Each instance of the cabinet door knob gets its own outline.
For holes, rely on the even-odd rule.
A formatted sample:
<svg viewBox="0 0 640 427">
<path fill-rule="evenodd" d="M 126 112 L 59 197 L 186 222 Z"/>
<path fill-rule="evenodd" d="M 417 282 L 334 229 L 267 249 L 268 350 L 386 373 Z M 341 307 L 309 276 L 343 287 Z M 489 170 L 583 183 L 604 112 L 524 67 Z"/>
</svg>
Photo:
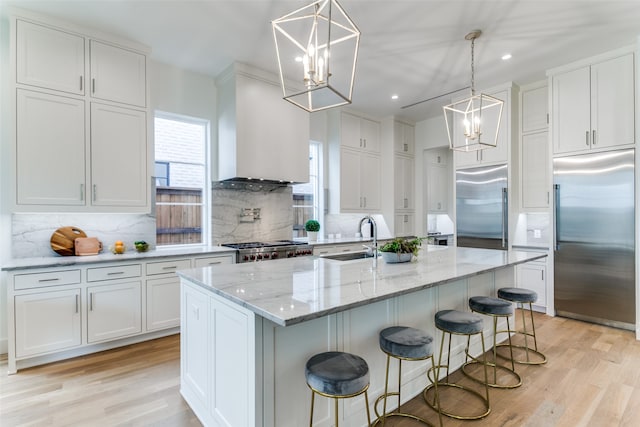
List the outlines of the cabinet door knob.
<svg viewBox="0 0 640 427">
<path fill-rule="evenodd" d="M 83 89 L 83 76 L 80 76 L 79 81 L 80 79 L 80 85 L 79 90 L 82 91 Z"/>
<path fill-rule="evenodd" d="M 587 129 L 586 133 L 585 138 L 586 145 L 589 146 L 589 132 Z"/>
<path fill-rule="evenodd" d="M 596 145 L 596 130 L 592 130 L 592 144 L 595 145 Z"/>
</svg>

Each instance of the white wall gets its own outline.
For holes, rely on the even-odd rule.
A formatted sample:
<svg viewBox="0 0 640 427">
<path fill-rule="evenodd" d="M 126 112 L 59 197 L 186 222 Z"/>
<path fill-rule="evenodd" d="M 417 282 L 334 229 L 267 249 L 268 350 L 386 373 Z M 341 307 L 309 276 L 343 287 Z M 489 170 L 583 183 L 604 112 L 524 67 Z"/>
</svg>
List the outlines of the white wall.
<svg viewBox="0 0 640 427">
<path fill-rule="evenodd" d="M 216 108 L 217 90 L 215 85 L 214 76 L 209 76 L 192 72 L 154 61 L 148 61 L 148 77 L 150 81 L 150 93 L 151 115 L 156 111 L 161 111 L 210 120 L 211 146 L 210 150 L 211 168 L 211 176 L 217 177 L 218 160 L 217 153 L 217 123 L 216 118 L 217 112 Z"/>
</svg>

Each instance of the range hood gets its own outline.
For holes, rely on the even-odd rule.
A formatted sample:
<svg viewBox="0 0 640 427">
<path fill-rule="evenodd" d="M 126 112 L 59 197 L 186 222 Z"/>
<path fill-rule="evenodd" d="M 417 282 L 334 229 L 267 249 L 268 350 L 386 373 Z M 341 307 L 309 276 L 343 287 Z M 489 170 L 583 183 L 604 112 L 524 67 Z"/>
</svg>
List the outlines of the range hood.
<svg viewBox="0 0 640 427">
<path fill-rule="evenodd" d="M 218 181 L 269 183 L 276 185 L 309 182 L 309 113 L 282 99 L 282 93 L 277 76 L 241 63 L 235 63 L 215 79 L 218 92 Z"/>
</svg>

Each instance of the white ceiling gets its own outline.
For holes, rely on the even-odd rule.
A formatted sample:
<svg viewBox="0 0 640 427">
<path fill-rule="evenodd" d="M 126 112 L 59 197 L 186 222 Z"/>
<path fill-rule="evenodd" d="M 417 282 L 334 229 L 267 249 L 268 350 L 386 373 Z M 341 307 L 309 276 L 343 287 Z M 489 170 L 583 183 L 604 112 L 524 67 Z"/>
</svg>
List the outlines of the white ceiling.
<svg viewBox="0 0 640 427">
<path fill-rule="evenodd" d="M 484 32 L 476 42 L 476 87 L 480 89 L 509 81 L 524 84 L 545 78 L 545 70 L 609 50 L 637 43 L 640 32 L 640 0 L 493 0 L 339 0 L 362 33 L 352 108 L 380 118 L 393 115 L 416 121 L 439 114 L 450 98 L 444 97 L 407 108 L 400 107 L 468 86 L 470 78 L 470 44 L 463 37 L 474 28 Z M 240 61 L 277 73 L 277 66 L 270 21 L 311 2 L 311 0 L 286 1 L 276 0 L 0 0 L 2 4 L 28 9 L 125 37 L 151 47 L 152 59 L 209 75 L 214 77 L 234 61 Z M 510 61 L 501 61 L 501 56 L 508 52 L 514 56 Z M 390 101 L 391 94 L 399 94 L 398 101 Z"/>
</svg>

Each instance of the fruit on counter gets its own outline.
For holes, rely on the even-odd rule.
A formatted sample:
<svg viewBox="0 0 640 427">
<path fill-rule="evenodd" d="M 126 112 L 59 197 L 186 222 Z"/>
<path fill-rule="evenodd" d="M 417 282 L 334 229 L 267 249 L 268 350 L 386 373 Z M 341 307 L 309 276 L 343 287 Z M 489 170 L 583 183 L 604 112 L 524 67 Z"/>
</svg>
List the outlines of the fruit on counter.
<svg viewBox="0 0 640 427">
<path fill-rule="evenodd" d="M 138 252 L 145 252 L 148 250 L 149 246 L 149 244 L 145 241 L 135 241 L 134 244 L 135 247 Z"/>
<path fill-rule="evenodd" d="M 119 240 L 115 242 L 112 248 L 112 252 L 115 254 L 122 254 L 126 251 L 126 247 L 122 241 Z"/>
</svg>

